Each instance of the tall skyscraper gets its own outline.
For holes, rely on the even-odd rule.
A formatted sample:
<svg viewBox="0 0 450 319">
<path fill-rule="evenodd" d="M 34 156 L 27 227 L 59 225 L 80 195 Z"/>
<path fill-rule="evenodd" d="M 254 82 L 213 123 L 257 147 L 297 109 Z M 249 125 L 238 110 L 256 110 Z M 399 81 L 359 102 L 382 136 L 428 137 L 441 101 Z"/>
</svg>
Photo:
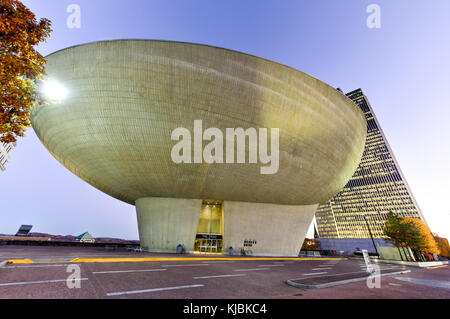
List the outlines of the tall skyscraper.
<svg viewBox="0 0 450 319">
<path fill-rule="evenodd" d="M 383 237 L 383 231 L 388 212 L 392 211 L 402 217 L 412 217 L 424 220 L 423 216 L 404 177 L 371 107 L 367 98 L 360 89 L 345 94 L 359 106 L 366 116 L 367 124 L 367 136 L 365 148 L 362 159 L 354 175 L 341 192 L 329 201 L 319 206 L 316 212 L 316 221 L 319 238 L 370 238 L 368 227 L 364 214 L 366 218 L 373 236 L 379 238 Z"/>
<path fill-rule="evenodd" d="M 16 143 L 8 143 L 0 142 L 0 171 L 4 171 L 6 168 L 6 163 L 8 162 L 9 158 L 9 154 L 14 147 L 15 147 Z"/>
</svg>

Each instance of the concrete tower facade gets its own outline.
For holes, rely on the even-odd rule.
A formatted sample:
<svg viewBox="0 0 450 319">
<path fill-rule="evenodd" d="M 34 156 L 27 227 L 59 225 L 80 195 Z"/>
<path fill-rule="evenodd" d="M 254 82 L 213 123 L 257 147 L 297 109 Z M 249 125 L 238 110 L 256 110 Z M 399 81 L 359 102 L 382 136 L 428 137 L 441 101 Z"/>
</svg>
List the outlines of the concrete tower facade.
<svg viewBox="0 0 450 319">
<path fill-rule="evenodd" d="M 425 220 L 388 143 L 368 99 L 360 88 L 346 94 L 364 113 L 367 121 L 367 139 L 362 159 L 354 175 L 337 195 L 330 200 L 320 205 L 316 213 L 316 221 L 320 238 L 370 238 L 368 224 L 373 236 L 379 238 L 383 237 L 383 232 L 388 212 L 392 211 L 402 217 L 410 217 Z"/>
</svg>

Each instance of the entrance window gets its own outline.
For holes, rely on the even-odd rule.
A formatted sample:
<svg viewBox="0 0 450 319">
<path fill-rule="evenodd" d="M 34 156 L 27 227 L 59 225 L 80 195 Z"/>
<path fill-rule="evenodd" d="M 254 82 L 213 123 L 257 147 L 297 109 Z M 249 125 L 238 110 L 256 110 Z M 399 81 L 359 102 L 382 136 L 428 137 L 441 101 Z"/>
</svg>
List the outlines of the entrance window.
<svg viewBox="0 0 450 319">
<path fill-rule="evenodd" d="M 223 203 L 215 201 L 203 201 L 200 214 L 199 222 L 196 239 L 194 245 L 194 251 L 208 253 L 222 253 L 223 223 Z"/>
</svg>

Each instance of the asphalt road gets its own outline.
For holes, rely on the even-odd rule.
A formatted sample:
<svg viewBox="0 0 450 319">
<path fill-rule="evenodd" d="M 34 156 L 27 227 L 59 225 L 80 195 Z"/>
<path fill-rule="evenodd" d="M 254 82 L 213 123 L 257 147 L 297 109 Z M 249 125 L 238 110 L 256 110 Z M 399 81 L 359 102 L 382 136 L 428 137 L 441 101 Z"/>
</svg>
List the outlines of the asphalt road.
<svg viewBox="0 0 450 319">
<path fill-rule="evenodd" d="M 412 270 L 406 274 L 385 276 L 381 277 L 380 288 L 368 288 L 365 280 L 334 287 L 310 290 L 305 290 L 287 285 L 286 280 L 296 278 L 318 277 L 363 271 L 366 264 L 361 260 L 266 260 L 255 258 L 251 260 L 241 260 L 237 257 L 232 260 L 169 260 L 175 255 L 167 255 L 106 250 L 102 248 L 42 247 L 0 246 L 0 260 L 28 258 L 34 259 L 51 258 L 58 260 L 79 257 L 115 258 L 122 257 L 167 257 L 166 260 L 158 261 L 126 262 L 46 263 L 16 264 L 0 267 L 0 298 L 158 298 L 197 299 L 314 298 L 450 298 L 450 266 L 431 269 L 419 269 L 381 263 L 381 273 L 386 270 Z"/>
</svg>

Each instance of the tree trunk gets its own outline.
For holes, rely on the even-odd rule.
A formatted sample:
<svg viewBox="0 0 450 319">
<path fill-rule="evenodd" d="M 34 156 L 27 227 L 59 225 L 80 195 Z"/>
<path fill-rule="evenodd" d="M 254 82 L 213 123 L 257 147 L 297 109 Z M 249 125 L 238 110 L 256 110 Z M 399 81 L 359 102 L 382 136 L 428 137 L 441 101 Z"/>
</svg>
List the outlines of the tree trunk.
<svg viewBox="0 0 450 319">
<path fill-rule="evenodd" d="M 401 260 L 402 261 L 403 261 L 403 257 L 399 246 L 397 246 Z"/>
</svg>

